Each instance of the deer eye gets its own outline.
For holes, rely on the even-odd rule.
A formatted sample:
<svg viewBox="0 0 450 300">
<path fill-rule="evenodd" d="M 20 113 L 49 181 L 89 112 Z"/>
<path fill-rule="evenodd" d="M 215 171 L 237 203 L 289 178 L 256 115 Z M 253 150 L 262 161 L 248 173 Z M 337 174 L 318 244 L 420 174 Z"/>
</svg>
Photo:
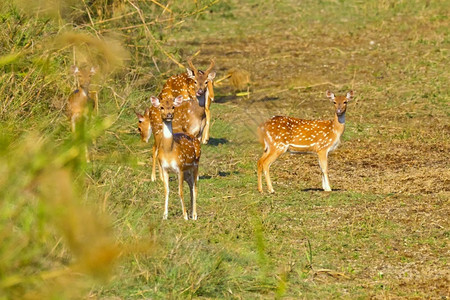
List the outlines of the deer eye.
<svg viewBox="0 0 450 300">
<path fill-rule="evenodd" d="M 164 110 L 164 107 L 160 107 L 160 110 Z"/>
<path fill-rule="evenodd" d="M 175 109 L 174 105 L 172 108 L 173 109 Z"/>
<path fill-rule="evenodd" d="M 335 104 L 337 104 L 337 102 L 335 101 L 332 102 Z"/>
<path fill-rule="evenodd" d="M 138 128 L 138 131 L 141 132 L 141 128 Z"/>
</svg>

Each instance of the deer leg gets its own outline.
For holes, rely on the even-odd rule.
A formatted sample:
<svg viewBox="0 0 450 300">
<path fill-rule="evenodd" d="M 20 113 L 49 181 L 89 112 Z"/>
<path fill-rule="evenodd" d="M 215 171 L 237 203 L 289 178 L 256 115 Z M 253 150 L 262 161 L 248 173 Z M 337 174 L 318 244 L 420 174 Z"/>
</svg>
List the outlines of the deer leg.
<svg viewBox="0 0 450 300">
<path fill-rule="evenodd" d="M 98 115 L 98 109 L 99 111 L 98 102 L 98 93 L 95 91 L 93 92 L 94 96 L 94 104 L 95 114 Z"/>
<path fill-rule="evenodd" d="M 91 162 L 90 159 L 88 148 L 87 144 L 86 146 L 85 144 L 85 150 L 86 162 L 89 163 Z"/>
<path fill-rule="evenodd" d="M 165 191 L 165 206 L 164 211 L 163 218 L 165 221 L 168 217 L 168 212 L 169 194 L 169 175 L 167 171 L 165 170 L 163 170 L 163 180 Z"/>
<path fill-rule="evenodd" d="M 262 184 L 262 180 L 263 164 L 269 153 L 269 149 L 267 149 L 260 158 L 257 163 L 257 169 L 258 187 L 258 191 L 262 193 L 263 191 Z"/>
<path fill-rule="evenodd" d="M 270 173 L 269 170 L 270 166 L 280 155 L 284 153 L 287 149 L 281 150 L 281 151 L 277 149 L 270 152 L 266 158 L 263 163 L 263 168 L 266 179 L 267 185 L 269 192 L 270 193 L 274 193 L 274 189 L 273 189 L 270 177 Z"/>
<path fill-rule="evenodd" d="M 184 205 L 184 199 L 183 186 L 184 176 L 184 172 L 180 170 L 178 174 L 179 188 L 179 194 L 181 205 L 183 216 L 185 220 L 188 220 L 188 217 L 185 206 Z"/>
<path fill-rule="evenodd" d="M 159 171 L 161 182 L 163 180 L 162 173 L 162 169 L 160 164 L 158 160 L 157 162 Z"/>
<path fill-rule="evenodd" d="M 205 106 L 206 122 L 203 133 L 202 134 L 202 142 L 203 144 L 207 144 L 209 140 L 209 134 L 210 124 L 210 120 L 211 114 L 209 108 L 206 108 Z"/>
<path fill-rule="evenodd" d="M 71 118 L 71 131 L 74 132 L 75 132 L 76 128 L 76 125 L 77 117 L 78 116 L 74 115 Z"/>
<path fill-rule="evenodd" d="M 197 201 L 198 191 L 198 166 L 195 166 L 194 170 L 193 171 L 193 186 L 191 202 L 192 208 L 192 218 L 193 220 L 197 220 L 196 201 Z"/>
<path fill-rule="evenodd" d="M 327 152 L 320 152 L 318 153 L 319 163 L 320 167 L 322 171 L 322 186 L 325 192 L 326 191 L 331 191 L 331 186 L 330 188 L 328 173 L 327 156 Z"/>
<path fill-rule="evenodd" d="M 158 154 L 158 147 L 156 147 L 156 142 L 154 142 L 153 145 L 152 149 L 153 153 L 152 158 L 152 175 L 151 180 L 154 181 L 156 180 L 156 164 L 158 164 L 159 174 L 159 178 L 161 178 L 161 181 L 164 181 L 162 174 L 161 166 L 157 160 Z"/>
<path fill-rule="evenodd" d="M 186 176 L 186 180 L 188 184 L 190 189 L 191 203 L 191 217 L 193 220 L 197 220 L 196 204 L 197 192 L 197 174 L 196 174 L 198 170 L 195 170 L 187 172 Z"/>
</svg>

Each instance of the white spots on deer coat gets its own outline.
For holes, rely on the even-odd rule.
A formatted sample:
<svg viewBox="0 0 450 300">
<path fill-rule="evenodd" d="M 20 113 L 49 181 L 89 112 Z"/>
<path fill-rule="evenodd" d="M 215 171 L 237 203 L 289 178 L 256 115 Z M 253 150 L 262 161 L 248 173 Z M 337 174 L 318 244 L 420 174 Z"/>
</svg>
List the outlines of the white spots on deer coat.
<svg viewBox="0 0 450 300">
<path fill-rule="evenodd" d="M 264 124 L 264 138 L 265 148 L 270 147 L 271 143 L 276 148 L 281 150 L 287 147 L 300 148 L 294 150 L 301 152 L 315 152 L 331 146 L 336 137 L 340 136 L 341 133 L 333 127 L 333 122 L 329 120 L 307 120 L 281 116 L 274 116 Z"/>
</svg>

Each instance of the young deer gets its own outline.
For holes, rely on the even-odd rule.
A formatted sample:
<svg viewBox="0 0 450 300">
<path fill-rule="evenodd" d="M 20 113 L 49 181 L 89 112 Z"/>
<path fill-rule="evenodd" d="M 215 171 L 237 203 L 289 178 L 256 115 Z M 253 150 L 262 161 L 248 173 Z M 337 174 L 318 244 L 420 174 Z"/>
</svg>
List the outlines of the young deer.
<svg viewBox="0 0 450 300">
<path fill-rule="evenodd" d="M 95 100 L 91 100 L 89 89 L 91 78 L 96 72 L 94 66 L 89 69 L 80 69 L 76 66 L 72 66 L 72 70 L 77 80 L 77 89 L 69 96 L 68 103 L 68 116 L 70 120 L 71 124 L 71 129 L 74 133 L 76 129 L 76 124 L 80 121 L 85 117 L 89 110 L 88 103 L 94 108 L 96 107 Z"/>
<path fill-rule="evenodd" d="M 183 104 L 183 96 L 180 95 L 174 99 L 172 97 L 159 99 L 152 96 L 151 99 L 152 105 L 159 110 L 159 114 L 162 120 L 163 133 L 158 146 L 158 160 L 162 170 L 162 174 L 165 190 L 165 206 L 163 219 L 167 219 L 168 215 L 169 187 L 169 171 L 176 173 L 178 177 L 179 193 L 183 215 L 186 220 L 189 218 L 184 205 L 183 186 L 183 181 L 187 182 L 190 188 L 191 204 L 191 218 L 197 220 L 196 204 L 198 176 L 198 166 L 201 153 L 200 142 L 193 136 L 183 133 L 173 133 L 172 123 L 174 116 L 175 108 Z"/>
<path fill-rule="evenodd" d="M 174 98 L 182 95 L 184 102 L 178 107 L 176 107 L 172 124 L 174 132 L 185 132 L 202 140 L 203 144 L 207 142 L 209 138 L 209 105 L 213 99 L 213 95 L 212 81 L 215 77 L 215 72 L 211 71 L 214 66 L 214 61 L 211 60 L 211 65 L 205 72 L 195 69 L 190 59 L 188 63 L 191 69 L 188 68 L 186 73 L 175 75 L 168 79 L 159 95 L 159 98 Z M 138 127 L 142 141 L 147 142 L 152 134 L 154 137 L 152 171 L 151 180 L 155 182 L 156 176 L 156 158 L 158 151 L 159 140 L 161 139 L 162 131 L 162 120 L 158 109 L 153 106 L 149 109 L 146 109 L 143 115 L 136 113 L 139 122 Z"/>
<path fill-rule="evenodd" d="M 186 122 L 193 123 L 190 114 L 191 113 L 196 117 L 194 117 L 200 125 L 200 129 L 201 141 L 203 144 L 207 144 L 209 140 L 210 119 L 211 117 L 210 106 L 212 101 L 214 101 L 213 81 L 216 75 L 215 71 L 211 71 L 214 66 L 214 61 L 212 60 L 209 68 L 204 72 L 195 68 L 191 60 L 188 60 L 188 64 L 191 69 L 187 68 L 187 76 L 194 81 L 198 106 L 195 102 L 190 105 L 190 107 L 186 107 L 185 111 L 183 114 L 186 119 Z"/>
<path fill-rule="evenodd" d="M 279 116 L 273 117 L 258 127 L 258 133 L 260 140 L 264 147 L 264 152 L 257 164 L 258 184 L 258 190 L 262 193 L 262 172 L 265 175 L 268 189 L 270 193 L 274 192 L 271 181 L 269 171 L 270 165 L 281 155 L 287 151 L 294 153 L 317 153 L 319 160 L 319 164 L 323 173 L 322 178 L 322 186 L 325 191 L 331 191 L 328 175 L 327 157 L 329 152 L 334 150 L 340 144 L 340 138 L 344 131 L 345 125 L 345 114 L 347 106 L 347 102 L 353 97 L 353 91 L 348 92 L 346 96 L 336 96 L 331 92 L 327 90 L 326 95 L 334 104 L 335 108 L 335 117 L 333 121 L 327 120 L 306 120 L 289 117 Z"/>
</svg>

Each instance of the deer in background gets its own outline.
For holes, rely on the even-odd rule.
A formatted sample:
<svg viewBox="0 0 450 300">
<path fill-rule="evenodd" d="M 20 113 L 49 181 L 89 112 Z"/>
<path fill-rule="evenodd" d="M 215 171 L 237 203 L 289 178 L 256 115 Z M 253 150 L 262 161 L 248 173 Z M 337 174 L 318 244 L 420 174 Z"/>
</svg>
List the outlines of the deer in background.
<svg viewBox="0 0 450 300">
<path fill-rule="evenodd" d="M 208 69 L 204 72 L 195 68 L 189 59 L 187 72 L 170 77 L 167 81 L 158 97 L 161 98 L 175 98 L 181 95 L 184 101 L 181 105 L 175 108 L 174 117 L 172 124 L 174 132 L 185 132 L 200 139 L 203 143 L 207 143 L 209 136 L 210 113 L 209 108 L 211 102 L 214 96 L 212 82 L 216 74 L 212 69 L 214 65 L 213 59 Z M 156 181 L 156 159 L 158 152 L 158 147 L 162 134 L 162 120 L 157 107 L 153 106 L 145 110 L 144 114 L 136 113 L 139 122 L 138 127 L 142 141 L 147 142 L 152 134 L 154 135 L 152 170 L 151 180 Z"/>
<path fill-rule="evenodd" d="M 90 96 L 89 87 L 92 77 L 96 71 L 94 67 L 81 69 L 76 66 L 72 66 L 72 70 L 77 80 L 77 89 L 69 96 L 68 103 L 68 115 L 71 125 L 71 129 L 74 133 L 76 129 L 76 124 L 82 120 L 87 114 L 89 109 L 88 102 L 93 108 L 97 108 L 96 100 L 93 100 Z"/>
<path fill-rule="evenodd" d="M 198 102 L 198 106 L 195 102 L 185 109 L 181 114 L 185 118 L 185 122 L 190 124 L 189 128 L 195 132 L 198 125 L 192 123 L 200 124 L 199 136 L 201 134 L 201 142 L 206 145 L 209 140 L 210 119 L 211 117 L 210 108 L 211 102 L 214 101 L 213 81 L 216 75 L 215 71 L 211 71 L 214 66 L 214 61 L 212 60 L 209 68 L 204 72 L 195 68 L 191 60 L 188 60 L 188 64 L 191 69 L 187 68 L 187 76 L 194 81 L 194 88 Z M 190 113 L 193 113 L 194 117 L 197 121 L 191 121 Z"/>
<path fill-rule="evenodd" d="M 200 143 L 198 139 L 188 134 L 182 133 L 173 133 L 173 120 L 176 107 L 180 107 L 183 103 L 183 96 L 180 95 L 174 99 L 171 97 L 164 97 L 160 100 L 155 97 L 151 97 L 152 106 L 158 109 L 158 113 L 162 120 L 162 135 L 159 141 L 157 157 L 161 168 L 165 191 L 165 205 L 163 219 L 167 219 L 168 215 L 169 187 L 169 172 L 175 172 L 178 176 L 179 193 L 183 215 L 186 220 L 189 219 L 184 203 L 183 188 L 183 181 L 187 182 L 190 188 L 191 204 L 191 219 L 197 220 L 196 201 L 197 197 L 198 171 L 199 160 L 201 154 Z"/>
<path fill-rule="evenodd" d="M 345 96 L 336 96 L 331 92 L 327 90 L 326 95 L 335 106 L 335 115 L 334 120 L 306 120 L 282 116 L 277 116 L 273 117 L 258 127 L 258 133 L 260 141 L 264 148 L 264 152 L 257 164 L 258 186 L 258 190 L 262 193 L 262 172 L 265 175 L 268 189 L 270 193 L 274 192 L 271 181 L 269 171 L 270 165 L 281 155 L 287 151 L 294 153 L 315 153 L 318 155 L 319 163 L 322 173 L 322 186 L 325 191 L 331 191 L 328 175 L 328 165 L 327 161 L 328 153 L 336 148 L 340 142 L 340 138 L 344 131 L 345 125 L 345 114 L 347 106 L 347 102 L 353 98 L 353 91 L 348 92 Z"/>
</svg>

